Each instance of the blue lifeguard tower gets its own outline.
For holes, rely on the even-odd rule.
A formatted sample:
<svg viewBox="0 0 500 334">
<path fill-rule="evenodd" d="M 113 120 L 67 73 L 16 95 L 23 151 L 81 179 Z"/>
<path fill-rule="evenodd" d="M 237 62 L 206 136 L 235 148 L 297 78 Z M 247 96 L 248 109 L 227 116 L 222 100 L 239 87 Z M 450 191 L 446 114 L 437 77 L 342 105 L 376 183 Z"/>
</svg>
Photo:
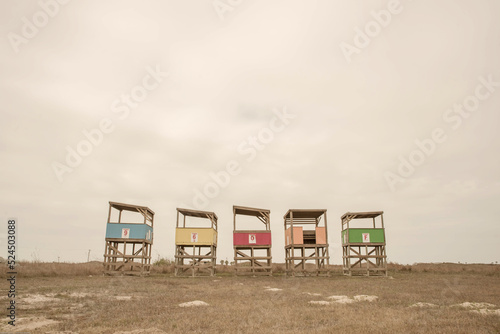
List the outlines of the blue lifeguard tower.
<svg viewBox="0 0 500 334">
<path fill-rule="evenodd" d="M 110 275 L 114 274 L 143 275 L 150 273 L 151 261 L 151 252 L 153 241 L 153 230 L 154 212 L 147 207 L 114 202 L 109 202 L 109 210 L 107 224 L 106 228 L 104 260 L 105 273 Z M 122 213 L 124 212 L 129 213 L 131 220 L 124 221 Z M 119 211 L 116 217 L 115 211 Z"/>
</svg>

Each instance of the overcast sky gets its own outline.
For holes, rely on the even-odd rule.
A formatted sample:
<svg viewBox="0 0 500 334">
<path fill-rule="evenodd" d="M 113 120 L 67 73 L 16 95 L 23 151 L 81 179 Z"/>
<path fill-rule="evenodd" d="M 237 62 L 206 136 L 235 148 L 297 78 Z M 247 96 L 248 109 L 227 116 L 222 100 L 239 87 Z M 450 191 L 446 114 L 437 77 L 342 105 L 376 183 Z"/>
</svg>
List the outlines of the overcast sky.
<svg viewBox="0 0 500 334">
<path fill-rule="evenodd" d="M 340 216 L 348 211 L 385 211 L 388 260 L 401 263 L 454 261 L 491 263 L 500 260 L 500 26 L 498 1 L 265 1 L 207 0 L 193 1 L 8 1 L 0 3 L 0 115 L 0 181 L 1 221 L 15 216 L 19 222 L 19 256 L 25 260 L 85 262 L 90 248 L 92 260 L 103 260 L 108 201 L 145 205 L 155 211 L 153 257 L 173 258 L 176 206 L 213 211 L 219 216 L 218 260 L 232 260 L 232 205 L 270 209 L 274 262 L 284 262 L 283 215 L 291 208 L 327 209 L 331 263 L 341 264 Z M 6 256 L 6 231 L 4 227 L 0 255 Z"/>
</svg>

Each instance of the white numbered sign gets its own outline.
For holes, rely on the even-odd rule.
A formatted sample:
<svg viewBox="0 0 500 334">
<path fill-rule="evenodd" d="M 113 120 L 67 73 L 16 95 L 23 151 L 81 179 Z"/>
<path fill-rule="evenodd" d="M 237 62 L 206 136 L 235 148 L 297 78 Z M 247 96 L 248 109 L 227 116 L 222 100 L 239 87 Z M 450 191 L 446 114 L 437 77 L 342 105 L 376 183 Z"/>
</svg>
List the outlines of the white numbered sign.
<svg viewBox="0 0 500 334">
<path fill-rule="evenodd" d="M 362 239 L 363 243 L 370 243 L 370 234 L 368 233 L 363 233 L 362 235 Z"/>
<path fill-rule="evenodd" d="M 249 234 L 249 243 L 252 244 L 256 244 L 256 235 L 254 234 Z"/>
<path fill-rule="evenodd" d="M 198 233 L 194 232 L 192 233 L 191 234 L 191 242 L 198 242 Z"/>
<path fill-rule="evenodd" d="M 130 228 L 122 228 L 122 234 L 121 238 L 129 238 L 130 232 Z"/>
</svg>

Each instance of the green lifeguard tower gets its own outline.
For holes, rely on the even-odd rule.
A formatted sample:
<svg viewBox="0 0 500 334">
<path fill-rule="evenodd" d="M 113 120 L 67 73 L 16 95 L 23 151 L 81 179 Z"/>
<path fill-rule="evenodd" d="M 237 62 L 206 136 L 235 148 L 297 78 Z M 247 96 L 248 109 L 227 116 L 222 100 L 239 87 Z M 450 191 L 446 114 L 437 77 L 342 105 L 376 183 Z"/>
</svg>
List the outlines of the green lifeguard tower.
<svg viewBox="0 0 500 334">
<path fill-rule="evenodd" d="M 387 276 L 386 243 L 383 215 L 383 211 L 376 211 L 372 212 L 347 212 L 341 218 L 342 229 L 341 233 L 343 252 L 343 273 L 348 276 L 357 275 L 364 275 L 368 276 L 381 275 Z"/>
</svg>

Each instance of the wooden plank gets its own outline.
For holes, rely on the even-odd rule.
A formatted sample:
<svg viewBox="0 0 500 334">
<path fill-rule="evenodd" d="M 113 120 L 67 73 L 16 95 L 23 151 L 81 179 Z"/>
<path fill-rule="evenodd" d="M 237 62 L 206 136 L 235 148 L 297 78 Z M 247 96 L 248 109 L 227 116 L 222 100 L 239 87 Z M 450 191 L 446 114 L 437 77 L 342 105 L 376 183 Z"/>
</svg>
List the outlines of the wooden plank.
<svg viewBox="0 0 500 334">
<path fill-rule="evenodd" d="M 173 257 L 177 258 L 194 259 L 211 259 L 214 257 L 211 255 L 176 255 Z"/>
<path fill-rule="evenodd" d="M 151 257 L 147 256 L 148 257 L 141 255 L 135 255 L 137 256 L 131 255 L 113 255 L 115 254 L 109 255 L 105 254 L 104 257 L 107 258 L 118 258 L 135 259 L 151 259 Z"/>
</svg>

